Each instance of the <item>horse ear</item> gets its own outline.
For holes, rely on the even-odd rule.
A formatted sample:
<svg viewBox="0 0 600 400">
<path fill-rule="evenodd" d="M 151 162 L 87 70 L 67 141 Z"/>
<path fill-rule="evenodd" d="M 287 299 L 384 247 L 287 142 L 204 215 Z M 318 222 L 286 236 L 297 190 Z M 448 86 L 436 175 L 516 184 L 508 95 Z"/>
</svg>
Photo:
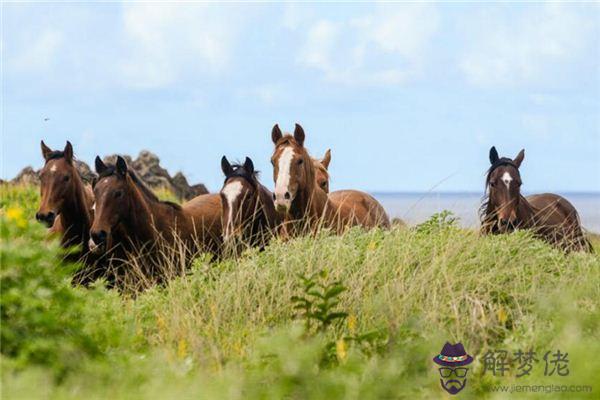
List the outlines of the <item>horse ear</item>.
<svg viewBox="0 0 600 400">
<path fill-rule="evenodd" d="M 525 154 L 523 148 L 518 154 L 513 161 L 515 165 L 519 168 L 521 164 L 524 159 Z"/>
<path fill-rule="evenodd" d="M 98 174 L 102 174 L 108 167 L 106 165 L 99 156 L 96 156 L 95 161 L 95 167 L 96 171 Z"/>
<path fill-rule="evenodd" d="M 126 162 L 121 156 L 117 156 L 116 167 L 117 173 L 124 177 L 126 175 L 128 167 Z"/>
<path fill-rule="evenodd" d="M 322 160 L 321 159 L 321 163 L 327 170 L 331 160 L 331 151 L 329 148 L 325 153 L 325 154 Z"/>
<path fill-rule="evenodd" d="M 278 125 L 279 124 L 275 124 L 272 129 L 272 135 L 271 133 L 273 143 L 275 144 L 281 139 L 283 135 Z"/>
<path fill-rule="evenodd" d="M 65 147 L 63 151 L 65 159 L 68 163 L 72 163 L 73 159 L 73 150 L 72 145 L 69 140 L 68 142 L 67 140 Z"/>
<path fill-rule="evenodd" d="M 41 143 L 41 147 L 43 158 L 47 161 L 49 157 L 52 150 L 47 146 L 46 145 L 42 139 Z"/>
<path fill-rule="evenodd" d="M 495 147 L 493 145 L 490 150 L 489 155 L 490 162 L 492 165 L 496 163 L 499 159 L 498 153 Z"/>
<path fill-rule="evenodd" d="M 245 160 L 244 164 L 244 168 L 249 174 L 253 174 L 254 172 L 254 165 L 252 160 L 248 157 L 246 157 Z"/>
<path fill-rule="evenodd" d="M 226 177 L 228 177 L 233 171 L 231 165 L 227 159 L 226 156 L 223 156 L 221 160 L 221 166 L 222 170 Z"/>
<path fill-rule="evenodd" d="M 295 126 L 294 134 L 294 138 L 299 145 L 302 147 L 305 139 L 305 133 L 303 129 L 300 125 L 296 123 Z"/>
</svg>

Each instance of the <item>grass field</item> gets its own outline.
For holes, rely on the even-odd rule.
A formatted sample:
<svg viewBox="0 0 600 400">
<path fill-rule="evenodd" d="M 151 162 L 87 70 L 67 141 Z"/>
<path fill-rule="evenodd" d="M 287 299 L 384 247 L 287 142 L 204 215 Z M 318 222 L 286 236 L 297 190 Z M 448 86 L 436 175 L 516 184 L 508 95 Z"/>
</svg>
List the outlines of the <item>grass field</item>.
<svg viewBox="0 0 600 400">
<path fill-rule="evenodd" d="M 467 386 L 456 398 L 600 398 L 600 257 L 596 254 L 564 254 L 522 232 L 483 238 L 477 232 L 458 228 L 449 214 L 438 215 L 418 227 L 366 232 L 356 229 L 341 236 L 322 235 L 272 243 L 264 252 L 248 251 L 239 258 L 210 263 L 204 257 L 193 261 L 189 274 L 135 296 L 122 296 L 99 285 L 92 289 L 71 288 L 69 281 L 74 266 L 63 263 L 57 242 L 45 239 L 45 229 L 32 219 L 39 200 L 35 188 L 1 187 L 1 277 L 2 399 L 56 399 L 280 398 L 304 399 L 309 398 L 451 398 L 440 387 L 438 372 L 432 360 L 446 341 L 463 343 L 476 362 L 470 365 Z M 519 363 L 512 363 L 503 377 L 484 370 L 484 356 L 489 350 L 524 351 L 536 350 L 538 360 L 529 376 L 517 377 Z M 578 387 L 591 384 L 593 392 L 495 393 L 496 385 L 532 385 Z M 558 350 L 568 354 L 568 376 L 544 376 L 544 353 Z M 600 240 L 593 238 L 597 253 L 600 249 Z"/>
</svg>

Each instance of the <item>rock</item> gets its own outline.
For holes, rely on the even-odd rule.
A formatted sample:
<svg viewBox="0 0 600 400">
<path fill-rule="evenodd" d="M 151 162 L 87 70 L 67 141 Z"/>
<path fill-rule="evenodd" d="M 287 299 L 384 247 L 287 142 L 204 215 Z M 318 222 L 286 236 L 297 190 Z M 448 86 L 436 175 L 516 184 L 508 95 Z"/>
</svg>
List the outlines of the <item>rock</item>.
<svg viewBox="0 0 600 400">
<path fill-rule="evenodd" d="M 122 156 L 127 163 L 146 184 L 153 189 L 165 189 L 170 191 L 177 197 L 182 200 L 188 200 L 199 195 L 208 193 L 206 187 L 202 184 L 190 186 L 185 176 L 180 172 L 171 177 L 167 170 L 161 166 L 159 157 L 155 154 L 146 150 L 142 150 L 139 154 L 137 158 L 133 160 L 129 155 Z M 112 164 L 116 162 L 117 155 L 110 155 L 103 158 L 105 163 Z"/>
<path fill-rule="evenodd" d="M 175 189 L 175 194 L 178 198 L 185 199 L 190 199 L 203 194 L 208 194 L 208 190 L 206 188 L 204 184 L 198 184 L 190 186 L 185 176 L 179 171 L 172 179 L 172 183 Z"/>
<path fill-rule="evenodd" d="M 97 175 L 91 169 L 85 162 L 79 160 L 75 160 L 75 166 L 81 177 L 85 184 L 86 183 L 91 184 Z"/>
<path fill-rule="evenodd" d="M 31 166 L 28 166 L 19 172 L 19 174 L 10 182 L 14 184 L 31 185 L 39 185 L 40 183 L 39 171 L 35 171 Z"/>
</svg>

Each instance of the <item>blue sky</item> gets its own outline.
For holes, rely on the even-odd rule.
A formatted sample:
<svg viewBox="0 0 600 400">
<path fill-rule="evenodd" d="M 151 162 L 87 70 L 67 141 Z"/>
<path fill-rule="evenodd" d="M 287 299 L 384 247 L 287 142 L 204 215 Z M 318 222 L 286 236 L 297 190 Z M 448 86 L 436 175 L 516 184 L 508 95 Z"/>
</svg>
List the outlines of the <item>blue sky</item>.
<svg viewBox="0 0 600 400">
<path fill-rule="evenodd" d="M 144 148 L 157 153 L 171 173 L 182 170 L 192 182 L 204 181 L 212 191 L 221 187 L 220 157 L 225 154 L 231 159 L 252 156 L 268 187 L 272 186 L 270 129 L 276 121 L 286 131 L 299 121 L 307 133 L 306 145 L 315 157 L 332 148 L 332 189 L 353 188 L 376 191 L 482 191 L 490 145 L 496 145 L 501 155 L 515 156 L 521 148 L 527 149 L 522 171 L 525 191 L 600 191 L 600 9 L 598 5 L 548 4 L 407 3 L 403 4 L 197 4 L 189 3 L 3 4 L 2 58 L 3 62 L 2 178 L 11 178 L 25 165 L 42 166 L 39 143 L 42 138 L 53 148 L 62 148 L 69 138 L 79 158 L 91 164 L 96 154 L 122 153 L 135 155 Z"/>
</svg>

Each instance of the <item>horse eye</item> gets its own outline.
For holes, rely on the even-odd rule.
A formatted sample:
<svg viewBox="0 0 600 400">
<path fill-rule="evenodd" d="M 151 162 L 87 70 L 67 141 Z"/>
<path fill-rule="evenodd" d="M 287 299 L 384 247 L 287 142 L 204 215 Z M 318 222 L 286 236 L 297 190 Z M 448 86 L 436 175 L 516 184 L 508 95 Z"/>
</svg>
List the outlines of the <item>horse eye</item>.
<svg viewBox="0 0 600 400">
<path fill-rule="evenodd" d="M 63 181 L 65 182 L 69 181 L 69 178 L 71 178 L 67 175 L 63 177 Z"/>
<path fill-rule="evenodd" d="M 495 186 L 495 184 L 492 180 L 492 182 L 490 182 L 490 186 L 493 187 Z"/>
<path fill-rule="evenodd" d="M 301 165 L 303 163 L 303 159 L 299 159 L 297 162 L 298 165 Z"/>
<path fill-rule="evenodd" d="M 272 158 L 271 160 L 271 164 L 274 166 L 275 166 L 275 162 Z"/>
<path fill-rule="evenodd" d="M 118 198 L 122 196 L 123 192 L 121 190 L 117 190 L 116 192 L 115 190 L 114 197 L 117 198 Z"/>
</svg>

